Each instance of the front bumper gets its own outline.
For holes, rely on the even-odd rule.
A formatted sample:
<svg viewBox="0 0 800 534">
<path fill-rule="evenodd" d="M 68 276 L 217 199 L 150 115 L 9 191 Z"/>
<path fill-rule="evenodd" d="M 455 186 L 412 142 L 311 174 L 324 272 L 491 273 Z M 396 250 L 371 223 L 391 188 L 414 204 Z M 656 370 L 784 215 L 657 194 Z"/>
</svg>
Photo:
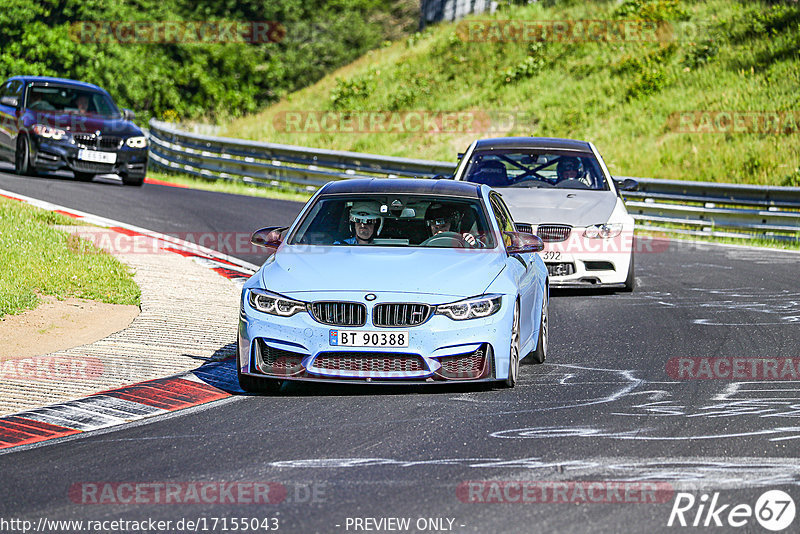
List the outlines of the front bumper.
<svg viewBox="0 0 800 534">
<path fill-rule="evenodd" d="M 45 139 L 32 134 L 31 139 L 31 160 L 34 167 L 38 170 L 45 170 L 52 171 L 62 169 L 68 169 L 74 172 L 102 174 L 119 174 L 134 178 L 144 178 L 147 170 L 148 154 L 148 148 L 133 149 L 123 144 L 121 148 L 114 150 L 105 148 L 91 149 L 116 154 L 116 160 L 113 164 L 84 161 L 77 157 L 82 147 L 67 140 L 59 140 Z"/>
<path fill-rule="evenodd" d="M 410 383 L 485 382 L 505 379 L 508 372 L 511 322 L 513 317 L 513 306 L 508 306 L 504 296 L 503 306 L 499 312 L 487 318 L 455 321 L 440 315 L 434 315 L 421 325 L 410 327 L 377 327 L 371 324 L 371 308 L 369 304 L 367 323 L 362 327 L 337 327 L 319 323 L 306 311 L 287 318 L 272 316 L 255 310 L 243 299 L 239 324 L 237 364 L 241 373 L 252 376 L 284 380 L 386 384 Z M 348 330 L 393 333 L 405 330 L 409 335 L 408 347 L 374 348 L 332 345 L 331 330 Z M 395 299 L 379 298 L 378 302 L 399 302 Z"/>
<path fill-rule="evenodd" d="M 623 287 L 627 277 L 633 248 L 629 245 L 621 246 L 617 243 L 605 243 L 598 239 L 597 243 L 582 244 L 579 251 L 573 252 L 562 243 L 546 243 L 545 250 L 540 254 L 548 270 L 551 288 L 579 287 Z M 596 248 L 592 249 L 590 245 Z"/>
</svg>

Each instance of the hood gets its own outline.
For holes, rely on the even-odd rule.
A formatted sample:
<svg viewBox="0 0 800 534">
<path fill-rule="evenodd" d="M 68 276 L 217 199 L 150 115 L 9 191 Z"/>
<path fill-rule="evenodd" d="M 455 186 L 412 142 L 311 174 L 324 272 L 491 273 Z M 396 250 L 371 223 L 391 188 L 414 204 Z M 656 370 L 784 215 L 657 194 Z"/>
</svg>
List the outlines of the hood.
<svg viewBox="0 0 800 534">
<path fill-rule="evenodd" d="M 295 247 L 285 246 L 267 261 L 261 271 L 263 287 L 288 296 L 299 293 L 326 291 L 357 291 L 422 293 L 460 297 L 474 296 L 484 291 L 504 267 L 504 255 L 494 250 L 413 248 L 401 249 L 394 248 L 349 246 L 335 247 L 309 247 L 297 252 Z"/>
<path fill-rule="evenodd" d="M 498 190 L 511 211 L 515 221 L 536 224 L 544 223 L 559 224 L 566 224 L 578 227 L 583 227 L 608 221 L 614 209 L 618 197 L 611 191 L 601 191 L 566 189 L 504 188 Z"/>
<path fill-rule="evenodd" d="M 57 128 L 67 130 L 73 133 L 93 133 L 100 131 L 102 135 L 112 135 L 122 137 L 139 136 L 143 135 L 141 129 L 130 121 L 125 120 L 120 117 L 116 118 L 105 117 L 94 115 L 83 115 L 67 113 L 55 113 L 43 111 L 29 111 L 25 121 L 28 127 L 38 123 Z"/>
</svg>

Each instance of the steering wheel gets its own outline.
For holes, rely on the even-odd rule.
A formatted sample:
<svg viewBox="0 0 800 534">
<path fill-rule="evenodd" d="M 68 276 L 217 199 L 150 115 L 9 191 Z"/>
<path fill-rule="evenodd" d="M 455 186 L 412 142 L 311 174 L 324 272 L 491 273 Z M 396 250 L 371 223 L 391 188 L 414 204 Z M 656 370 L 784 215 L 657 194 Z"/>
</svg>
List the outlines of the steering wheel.
<svg viewBox="0 0 800 534">
<path fill-rule="evenodd" d="M 582 189 L 590 189 L 589 185 L 582 181 L 578 179 L 566 179 L 556 183 L 555 187 L 559 188 Z"/>
<path fill-rule="evenodd" d="M 441 247 L 452 248 L 469 248 L 468 244 L 461 234 L 456 232 L 448 231 L 446 232 L 441 232 L 427 239 L 421 243 L 421 246 Z"/>
</svg>

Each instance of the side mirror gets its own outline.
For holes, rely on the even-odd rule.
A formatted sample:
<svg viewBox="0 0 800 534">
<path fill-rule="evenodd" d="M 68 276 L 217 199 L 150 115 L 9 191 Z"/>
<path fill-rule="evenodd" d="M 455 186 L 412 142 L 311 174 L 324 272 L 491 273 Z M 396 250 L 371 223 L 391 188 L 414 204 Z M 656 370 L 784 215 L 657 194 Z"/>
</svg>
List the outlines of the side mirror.
<svg viewBox="0 0 800 534">
<path fill-rule="evenodd" d="M 0 104 L 11 107 L 16 108 L 19 106 L 19 102 L 17 98 L 16 97 L 8 96 L 3 96 L 0 100 Z"/>
<path fill-rule="evenodd" d="M 537 235 L 521 232 L 505 232 L 503 233 L 511 238 L 511 242 L 506 247 L 507 254 L 522 254 L 538 252 L 542 251 L 544 248 L 544 243 Z"/>
<path fill-rule="evenodd" d="M 639 187 L 639 183 L 635 180 L 630 178 L 623 179 L 625 180 L 620 180 L 614 179 L 614 183 L 619 191 L 637 191 Z"/>
<path fill-rule="evenodd" d="M 132 110 L 123 108 L 122 112 L 123 116 L 123 119 L 127 121 L 131 121 L 135 119 L 135 114 Z"/>
<path fill-rule="evenodd" d="M 251 244 L 267 248 L 277 249 L 282 242 L 282 232 L 284 231 L 289 227 L 268 227 L 257 230 L 253 233 L 250 240 Z"/>
</svg>

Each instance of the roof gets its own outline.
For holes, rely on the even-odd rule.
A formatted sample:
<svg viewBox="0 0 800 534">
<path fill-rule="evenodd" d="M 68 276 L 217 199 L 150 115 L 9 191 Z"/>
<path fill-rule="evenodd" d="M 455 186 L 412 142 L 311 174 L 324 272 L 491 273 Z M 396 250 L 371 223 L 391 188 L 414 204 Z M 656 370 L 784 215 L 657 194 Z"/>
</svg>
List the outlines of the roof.
<svg viewBox="0 0 800 534">
<path fill-rule="evenodd" d="M 32 76 L 22 75 L 20 76 L 14 76 L 10 79 L 22 80 L 25 84 L 30 83 L 40 83 L 44 84 L 47 83 L 61 85 L 67 85 L 97 90 L 105 92 L 102 88 L 96 85 L 76 80 L 62 78 L 39 76 Z"/>
<path fill-rule="evenodd" d="M 590 143 L 584 141 L 560 138 L 532 137 L 501 137 L 499 138 L 491 138 L 478 140 L 475 149 L 482 150 L 501 148 L 505 149 L 510 148 L 542 148 L 564 150 L 575 150 L 591 152 L 591 148 Z"/>
<path fill-rule="evenodd" d="M 372 179 L 351 179 L 327 183 L 321 190 L 321 194 L 375 193 L 406 194 L 430 194 L 476 198 L 480 198 L 480 184 L 442 179 L 414 179 L 374 178 Z"/>
</svg>

